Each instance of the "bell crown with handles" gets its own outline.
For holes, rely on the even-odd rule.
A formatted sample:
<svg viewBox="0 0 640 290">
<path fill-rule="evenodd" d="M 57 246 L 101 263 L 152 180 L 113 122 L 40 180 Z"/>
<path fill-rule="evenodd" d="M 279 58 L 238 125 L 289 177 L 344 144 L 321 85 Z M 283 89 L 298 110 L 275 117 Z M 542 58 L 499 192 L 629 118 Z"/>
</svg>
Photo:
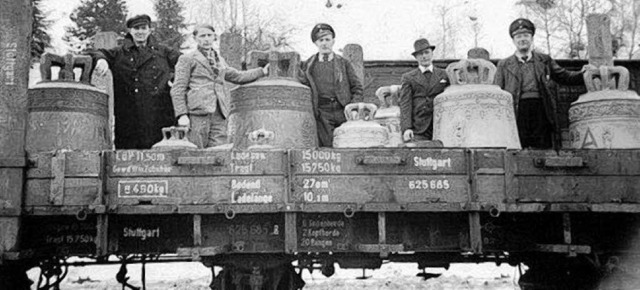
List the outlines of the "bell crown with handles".
<svg viewBox="0 0 640 290">
<path fill-rule="evenodd" d="M 347 104 L 344 111 L 347 121 L 356 121 L 360 120 L 365 121 L 371 121 L 374 117 L 378 107 L 374 104 L 370 103 L 358 102 L 360 103 L 355 103 Z"/>
<path fill-rule="evenodd" d="M 80 82 L 88 84 L 91 82 L 92 60 L 90 56 L 86 55 L 74 55 L 69 53 L 65 55 L 58 55 L 49 53 L 45 53 L 40 60 L 40 69 L 41 77 L 43 82 L 52 81 L 52 67 L 61 67 L 58 76 L 58 81 L 75 82 L 75 75 L 74 68 L 80 68 L 81 70 Z"/>
<path fill-rule="evenodd" d="M 590 68 L 586 70 L 583 76 L 587 90 L 590 92 L 606 90 L 621 90 L 626 91 L 629 87 L 629 72 L 625 67 L 619 66 L 604 66 L 604 65 L 597 68 Z"/>
<path fill-rule="evenodd" d="M 493 84 L 494 79 L 497 69 L 490 61 L 482 59 L 463 59 L 459 61 L 449 64 L 446 70 L 452 86 L 453 85 L 480 84 Z"/>
<path fill-rule="evenodd" d="M 249 66 L 254 68 L 266 66 L 264 65 L 269 64 L 269 74 L 266 78 L 283 78 L 296 79 L 297 70 L 300 65 L 300 55 L 296 52 L 282 52 L 274 50 L 268 51 L 252 51 L 249 53 L 250 57 Z"/>
</svg>

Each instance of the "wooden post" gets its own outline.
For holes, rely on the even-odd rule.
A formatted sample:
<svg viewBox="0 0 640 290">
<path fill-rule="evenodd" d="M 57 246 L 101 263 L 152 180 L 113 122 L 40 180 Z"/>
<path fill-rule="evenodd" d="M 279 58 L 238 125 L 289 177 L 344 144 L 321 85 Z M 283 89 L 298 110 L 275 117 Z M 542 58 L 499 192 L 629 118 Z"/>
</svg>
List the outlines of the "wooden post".
<svg viewBox="0 0 640 290">
<path fill-rule="evenodd" d="M 237 33 L 230 33 L 226 32 L 221 34 L 220 39 L 220 53 L 225 60 L 229 66 L 233 67 L 239 70 L 242 69 L 242 62 L 244 59 L 244 53 L 242 45 L 242 36 Z"/>
<path fill-rule="evenodd" d="M 364 82 L 364 66 L 363 53 L 363 49 L 360 45 L 356 44 L 347 44 L 343 50 L 343 56 L 350 61 L 355 69 L 356 73 L 360 79 L 361 82 Z"/>
<path fill-rule="evenodd" d="M 93 43 L 93 47 L 96 49 L 109 49 L 117 47 L 118 43 L 117 44 L 118 34 L 112 31 L 108 31 L 106 32 L 99 32 L 94 36 Z"/>
<path fill-rule="evenodd" d="M 364 68 L 363 49 L 361 45 L 355 44 L 347 44 L 343 50 L 343 56 L 350 61 L 354 68 L 358 77 L 363 85 L 363 91 L 366 85 L 365 83 Z M 365 94 L 365 102 L 377 103 L 377 99 L 375 97 L 367 99 Z"/>
<path fill-rule="evenodd" d="M 23 172 L 26 164 L 25 149 L 25 137 L 27 110 L 27 99 L 28 77 L 30 66 L 30 43 L 32 24 L 30 0 L 0 0 L 0 55 L 0 265 L 3 260 L 18 250 L 18 235 L 20 224 L 24 176 Z"/>
<path fill-rule="evenodd" d="M 608 15 L 604 14 L 589 14 L 586 19 L 587 25 L 589 63 L 597 67 L 603 66 L 613 66 L 612 38 L 610 28 L 610 19 Z"/>
<path fill-rule="evenodd" d="M 100 76 L 95 73 L 91 75 L 91 84 L 104 91 L 109 95 L 108 107 L 109 113 L 109 135 L 108 137 L 112 145 L 112 149 L 115 149 L 114 145 L 115 129 L 114 100 L 113 76 L 110 70 L 104 75 Z M 94 37 L 94 49 L 110 49 L 118 46 L 117 41 L 118 37 L 117 33 L 110 31 L 106 32 L 98 32 Z"/>
</svg>

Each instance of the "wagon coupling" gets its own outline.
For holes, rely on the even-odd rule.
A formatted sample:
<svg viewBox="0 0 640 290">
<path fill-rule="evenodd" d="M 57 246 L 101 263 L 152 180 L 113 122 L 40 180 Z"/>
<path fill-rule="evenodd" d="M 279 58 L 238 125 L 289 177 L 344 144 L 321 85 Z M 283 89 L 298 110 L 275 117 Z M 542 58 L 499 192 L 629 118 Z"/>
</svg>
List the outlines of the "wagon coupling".
<svg viewBox="0 0 640 290">
<path fill-rule="evenodd" d="M 235 218 L 236 213 L 235 210 L 231 209 L 227 209 L 225 212 L 225 217 L 230 220 Z"/>
<path fill-rule="evenodd" d="M 83 208 L 83 209 L 78 210 L 75 215 L 75 216 L 78 221 L 82 221 L 86 220 L 88 214 L 86 209 Z"/>
<path fill-rule="evenodd" d="M 355 212 L 355 211 L 351 206 L 347 206 L 344 210 L 343 212 L 344 216 L 348 218 L 352 218 L 354 216 Z"/>
<path fill-rule="evenodd" d="M 491 206 L 489 210 L 489 215 L 492 217 L 496 218 L 500 216 L 501 212 L 502 211 L 495 206 Z"/>
</svg>

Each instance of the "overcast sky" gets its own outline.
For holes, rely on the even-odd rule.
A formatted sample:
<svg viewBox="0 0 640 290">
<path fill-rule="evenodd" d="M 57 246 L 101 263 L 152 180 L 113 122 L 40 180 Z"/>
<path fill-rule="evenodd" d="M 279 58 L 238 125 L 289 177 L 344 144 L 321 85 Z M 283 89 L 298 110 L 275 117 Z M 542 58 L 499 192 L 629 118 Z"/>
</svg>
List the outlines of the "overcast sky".
<svg viewBox="0 0 640 290">
<path fill-rule="evenodd" d="M 385 60 L 412 59 L 411 55 L 413 42 L 420 37 L 425 37 L 434 43 L 440 35 L 438 27 L 438 17 L 433 8 L 434 0 L 331 0 L 334 5 L 330 8 L 325 7 L 327 0 L 255 0 L 257 5 L 262 5 L 266 10 L 275 8 L 300 31 L 291 41 L 294 49 L 304 58 L 315 52 L 316 48 L 310 41 L 310 31 L 315 23 L 324 22 L 331 24 L 336 31 L 336 48 L 344 47 L 347 43 L 357 43 L 363 46 L 365 60 Z M 508 33 L 508 24 L 520 15 L 514 5 L 516 0 L 468 0 L 465 4 L 452 9 L 452 13 L 461 18 L 459 27 L 468 29 L 472 23 L 468 17 L 474 14 L 482 24 L 481 35 L 478 41 L 479 45 L 489 50 L 493 58 L 503 58 L 513 53 L 514 48 Z M 60 54 L 65 46 L 60 39 L 64 31 L 64 26 L 70 25 L 69 14 L 81 2 L 77 0 L 43 0 L 50 19 L 56 21 L 51 31 L 54 41 L 54 45 Z M 146 13 L 154 17 L 152 0 L 126 0 L 130 15 Z M 473 34 L 468 32 L 461 37 L 456 57 L 464 57 L 464 53 L 473 46 L 474 40 Z M 339 3 L 342 7 L 336 8 Z"/>
</svg>

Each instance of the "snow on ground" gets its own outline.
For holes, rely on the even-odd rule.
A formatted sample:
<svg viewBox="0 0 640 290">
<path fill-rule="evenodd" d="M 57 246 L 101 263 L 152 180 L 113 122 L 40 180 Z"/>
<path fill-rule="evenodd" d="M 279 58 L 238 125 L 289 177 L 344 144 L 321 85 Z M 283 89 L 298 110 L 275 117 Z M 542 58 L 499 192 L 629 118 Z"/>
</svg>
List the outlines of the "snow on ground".
<svg viewBox="0 0 640 290">
<path fill-rule="evenodd" d="M 519 276 L 517 268 L 506 265 L 496 266 L 490 263 L 476 264 L 452 264 L 448 271 L 440 268 L 427 269 L 427 273 L 442 273 L 441 277 L 425 280 L 415 275 L 419 272 L 415 263 L 389 263 L 383 265 L 381 269 L 365 271 L 366 279 L 357 279 L 362 276 L 362 269 L 340 269 L 336 265 L 336 274 L 328 279 L 317 270 L 311 275 L 306 269 L 303 273 L 303 278 L 307 284 L 304 290 L 355 289 L 365 289 L 369 290 L 386 289 L 444 289 L 465 290 L 469 289 L 478 290 L 482 289 L 505 290 L 519 289 L 516 282 Z M 211 280 L 211 271 L 200 263 L 195 262 L 189 263 L 181 262 L 179 263 L 159 263 L 146 265 L 146 271 L 147 289 L 196 289 L 209 290 L 208 285 Z M 61 285 L 61 289 L 66 290 L 92 289 L 109 290 L 119 290 L 123 287 L 115 281 L 115 276 L 119 269 L 119 265 L 102 265 L 98 266 L 70 267 L 68 275 Z M 134 264 L 127 267 L 128 271 L 129 281 L 133 286 L 141 286 L 141 264 Z M 31 279 L 37 282 L 39 269 L 32 269 L 28 274 Z"/>
</svg>

